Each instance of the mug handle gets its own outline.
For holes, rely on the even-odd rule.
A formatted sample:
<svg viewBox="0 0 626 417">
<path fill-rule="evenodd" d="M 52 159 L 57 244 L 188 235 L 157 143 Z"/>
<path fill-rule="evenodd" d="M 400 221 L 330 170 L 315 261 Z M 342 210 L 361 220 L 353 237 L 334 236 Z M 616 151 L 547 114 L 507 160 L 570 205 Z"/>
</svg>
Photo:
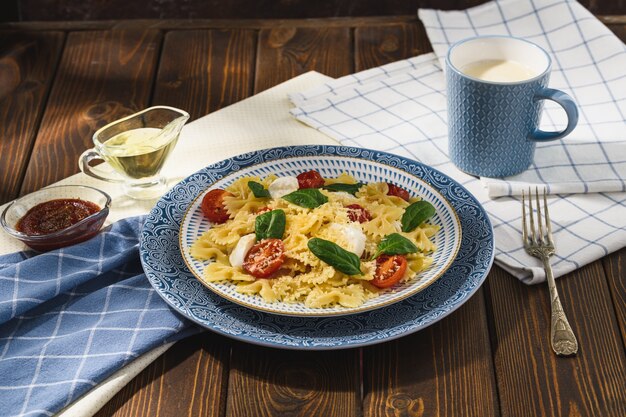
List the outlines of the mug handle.
<svg viewBox="0 0 626 417">
<path fill-rule="evenodd" d="M 79 167 L 82 172 L 94 178 L 104 181 L 116 183 L 123 183 L 126 181 L 120 176 L 117 178 L 106 177 L 100 174 L 93 170 L 89 163 L 94 160 L 104 160 L 100 155 L 95 149 L 89 149 L 80 155 L 79 162 Z"/>
<path fill-rule="evenodd" d="M 561 91 L 549 88 L 543 88 L 534 95 L 534 100 L 551 100 L 562 106 L 566 113 L 568 120 L 566 128 L 562 131 L 548 132 L 538 129 L 535 130 L 528 135 L 528 138 L 535 141 L 549 141 L 559 139 L 564 137 L 573 131 L 577 124 L 578 120 L 578 109 L 573 99 L 567 94 Z"/>
</svg>

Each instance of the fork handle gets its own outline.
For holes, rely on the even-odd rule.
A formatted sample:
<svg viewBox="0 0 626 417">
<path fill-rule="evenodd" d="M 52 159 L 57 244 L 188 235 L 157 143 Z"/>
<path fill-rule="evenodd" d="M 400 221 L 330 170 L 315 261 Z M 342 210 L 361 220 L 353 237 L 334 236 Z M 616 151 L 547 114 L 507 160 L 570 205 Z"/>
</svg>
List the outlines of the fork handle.
<svg viewBox="0 0 626 417">
<path fill-rule="evenodd" d="M 565 314 L 561 304 L 551 266 L 548 256 L 542 257 L 547 279 L 551 302 L 551 344 L 555 353 L 560 356 L 567 356 L 576 354 L 578 350 L 578 343 Z"/>
</svg>

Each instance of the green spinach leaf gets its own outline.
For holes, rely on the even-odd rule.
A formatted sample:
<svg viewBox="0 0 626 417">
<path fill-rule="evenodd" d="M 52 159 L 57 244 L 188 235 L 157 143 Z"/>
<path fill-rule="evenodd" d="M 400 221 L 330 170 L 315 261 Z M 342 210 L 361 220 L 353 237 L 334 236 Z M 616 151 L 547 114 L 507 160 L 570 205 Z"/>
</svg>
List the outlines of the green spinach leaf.
<svg viewBox="0 0 626 417">
<path fill-rule="evenodd" d="M 282 197 L 284 199 L 294 204 L 307 208 L 315 208 L 327 202 L 328 198 L 324 195 L 317 189 L 311 188 L 306 189 L 300 189 L 286 195 Z"/>
<path fill-rule="evenodd" d="M 419 201 L 410 205 L 406 208 L 401 220 L 401 230 L 404 232 L 409 232 L 413 230 L 426 220 L 435 214 L 435 209 L 428 201 Z"/>
<path fill-rule="evenodd" d="M 361 183 L 351 184 L 339 183 L 331 184 L 321 187 L 324 189 L 335 192 L 346 192 L 355 195 L 358 190 L 365 184 Z"/>
<path fill-rule="evenodd" d="M 339 271 L 349 275 L 361 275 L 363 274 L 360 269 L 360 258 L 355 254 L 342 248 L 336 244 L 330 241 L 318 238 L 313 238 L 308 241 L 308 247 L 314 255 L 326 263 L 332 266 Z"/>
<path fill-rule="evenodd" d="M 255 222 L 255 232 L 257 241 L 261 241 L 262 239 L 273 238 L 282 239 L 285 230 L 286 222 L 286 216 L 284 211 L 280 209 L 272 210 L 258 215 Z"/>
<path fill-rule="evenodd" d="M 271 196 L 268 190 L 264 188 L 265 187 L 261 184 L 257 182 L 253 181 L 249 181 L 248 186 L 256 198 L 270 198 Z"/>
<path fill-rule="evenodd" d="M 405 237 L 397 233 L 393 233 L 383 238 L 377 247 L 377 251 L 371 259 L 375 259 L 382 254 L 391 255 L 402 255 L 416 252 L 419 250 L 415 244 Z"/>
</svg>

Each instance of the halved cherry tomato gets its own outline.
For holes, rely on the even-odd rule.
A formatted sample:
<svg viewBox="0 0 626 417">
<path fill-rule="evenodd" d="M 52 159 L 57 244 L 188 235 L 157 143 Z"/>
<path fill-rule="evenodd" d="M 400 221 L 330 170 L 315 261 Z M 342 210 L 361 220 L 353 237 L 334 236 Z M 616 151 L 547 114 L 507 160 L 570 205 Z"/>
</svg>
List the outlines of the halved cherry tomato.
<svg viewBox="0 0 626 417">
<path fill-rule="evenodd" d="M 388 191 L 387 195 L 400 197 L 406 201 L 409 201 L 410 196 L 407 190 L 404 189 L 396 185 L 390 183 L 386 183 L 388 184 Z"/>
<path fill-rule="evenodd" d="M 257 278 L 266 278 L 280 268 L 284 261 L 284 245 L 281 239 L 263 239 L 252 247 L 245 257 L 242 267 L 246 272 Z"/>
<path fill-rule="evenodd" d="M 352 204 L 345 207 L 348 209 L 348 216 L 350 221 L 354 222 L 358 221 L 360 223 L 364 223 L 372 219 L 371 214 L 364 208 L 358 204 Z"/>
<path fill-rule="evenodd" d="M 324 180 L 318 171 L 313 170 L 305 172 L 298 175 L 297 177 L 300 189 L 309 188 L 321 188 L 324 184 Z"/>
<path fill-rule="evenodd" d="M 213 189 L 206 194 L 203 199 L 201 205 L 201 209 L 205 217 L 208 218 L 211 222 L 218 223 L 224 223 L 229 219 L 229 215 L 223 203 L 224 196 L 232 196 L 232 194 L 222 189 Z"/>
<path fill-rule="evenodd" d="M 405 273 L 407 268 L 407 261 L 405 257 L 401 255 L 381 255 L 376 260 L 376 267 L 375 276 L 371 283 L 378 288 L 387 288 L 392 286 L 401 280 Z"/>
</svg>

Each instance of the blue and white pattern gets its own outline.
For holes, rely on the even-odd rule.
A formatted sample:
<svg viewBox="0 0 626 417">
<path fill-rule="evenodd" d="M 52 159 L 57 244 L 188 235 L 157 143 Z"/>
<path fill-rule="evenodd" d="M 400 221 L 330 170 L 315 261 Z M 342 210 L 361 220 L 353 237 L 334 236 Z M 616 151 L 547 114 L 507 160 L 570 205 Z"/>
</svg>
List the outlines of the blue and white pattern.
<svg viewBox="0 0 626 417">
<path fill-rule="evenodd" d="M 336 349 L 367 345 L 400 337 L 421 329 L 443 318 L 462 305 L 479 287 L 484 280 L 493 261 L 494 245 L 492 230 L 487 214 L 468 191 L 439 171 L 411 160 L 383 152 L 339 146 L 298 146 L 271 149 L 245 154 L 210 166 L 183 180 L 161 199 L 149 214 L 141 238 L 141 254 L 143 267 L 150 282 L 162 297 L 180 313 L 199 324 L 224 335 L 255 344 L 294 349 Z M 442 277 L 416 295 L 380 309 L 339 317 L 292 317 L 265 313 L 230 302 L 204 287 L 187 268 L 179 247 L 179 231 L 184 214 L 196 198 L 209 186 L 235 172 L 267 162 L 290 159 L 295 161 L 327 156 L 361 159 L 365 165 L 375 161 L 394 170 L 404 171 L 430 185 L 448 201 L 457 214 L 463 231 L 460 249 L 455 261 Z"/>
<path fill-rule="evenodd" d="M 153 348 L 189 335 L 199 330 L 169 308 L 147 282 L 139 261 L 138 238 L 144 216 L 119 221 L 89 241 L 73 246 L 41 254 L 23 252 L 0 257 L 0 416 L 51 416 L 77 399 L 117 370 Z"/>
<path fill-rule="evenodd" d="M 459 250 L 462 232 L 456 213 L 445 199 L 437 190 L 417 177 L 410 175 L 405 171 L 377 162 L 341 156 L 326 156 L 317 155 L 309 157 L 301 157 L 285 159 L 277 159 L 240 169 L 210 185 L 210 189 L 226 187 L 243 176 L 255 176 L 263 178 L 271 174 L 282 176 L 288 175 L 295 176 L 305 171 L 316 170 L 325 178 L 334 178 L 343 173 L 348 173 L 360 181 L 366 183 L 389 181 L 410 191 L 413 195 L 431 203 L 435 207 L 436 213 L 428 222 L 440 226 L 440 230 L 433 238 L 437 248 L 433 255 L 433 266 L 409 281 L 394 287 L 393 291 L 387 291 L 357 307 L 351 308 L 338 306 L 325 308 L 310 308 L 301 303 L 267 303 L 258 295 L 250 295 L 237 292 L 237 285 L 231 281 L 213 282 L 203 281 L 203 271 L 210 261 L 201 261 L 192 257 L 190 253 L 190 246 L 212 225 L 202 213 L 201 204 L 204 193 L 198 196 L 188 209 L 182 221 L 180 242 L 183 257 L 191 272 L 210 289 L 231 301 L 266 312 L 298 316 L 325 316 L 350 314 L 382 307 L 408 297 L 420 291 L 438 279 L 450 266 Z"/>
<path fill-rule="evenodd" d="M 626 133 L 624 118 L 626 111 L 626 50 L 622 42 L 577 2 L 563 0 L 501 0 L 463 11 L 420 10 L 420 15 L 436 53 L 396 62 L 331 81 L 316 89 L 290 96 L 296 107 L 291 112 L 296 118 L 347 145 L 384 150 L 429 164 L 463 184 L 484 206 L 493 222 L 496 239 L 496 262 L 524 282 L 531 284 L 545 281 L 545 275 L 541 263 L 526 254 L 521 243 L 521 204 L 518 195 L 530 185 L 547 188 L 551 195 L 548 202 L 554 227 L 557 253 L 552 259 L 555 276 L 561 276 L 626 245 Z M 578 126 L 571 135 L 563 140 L 538 145 L 534 164 L 523 174 L 504 179 L 476 178 L 463 173 L 450 162 L 448 151 L 445 85 L 441 62 L 451 43 L 473 35 L 509 35 L 527 38 L 545 48 L 553 58 L 553 74 L 550 86 L 568 92 L 578 103 L 581 115 Z M 563 127 L 561 111 L 548 108 L 542 128 Z"/>
<path fill-rule="evenodd" d="M 579 122 L 574 131 L 563 140 L 538 144 L 533 165 L 527 172 L 503 180 L 495 179 L 484 180 L 492 195 L 519 195 L 527 183 L 545 185 L 551 194 L 609 192 L 626 192 L 626 71 L 626 47 L 613 33 L 588 11 L 574 0 L 501 0 L 460 12 L 443 12 L 431 10 L 420 10 L 419 15 L 424 24 L 436 55 L 443 64 L 449 46 L 454 42 L 477 35 L 509 35 L 526 39 L 544 48 L 552 58 L 552 68 L 549 87 L 568 92 L 579 107 Z M 558 104 L 546 100 L 542 126 L 543 130 L 562 130 L 567 123 L 567 118 Z"/>
</svg>

